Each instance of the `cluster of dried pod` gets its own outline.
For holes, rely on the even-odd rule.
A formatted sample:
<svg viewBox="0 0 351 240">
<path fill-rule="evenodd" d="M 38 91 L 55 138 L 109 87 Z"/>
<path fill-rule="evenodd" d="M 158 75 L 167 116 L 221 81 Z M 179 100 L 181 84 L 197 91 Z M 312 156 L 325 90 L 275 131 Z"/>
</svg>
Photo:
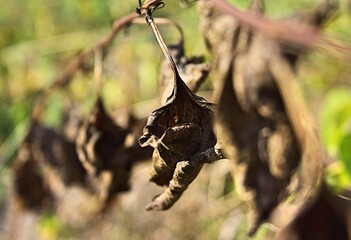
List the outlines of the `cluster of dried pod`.
<svg viewBox="0 0 351 240">
<path fill-rule="evenodd" d="M 76 113 L 74 105 L 70 105 L 65 114 L 66 118 L 62 127 L 62 135 L 53 129 L 44 127 L 40 119 L 45 104 L 42 102 L 34 109 L 41 114 L 33 114 L 33 125 L 19 150 L 19 154 L 14 166 L 16 179 L 15 184 L 17 198 L 22 206 L 29 208 L 35 207 L 40 208 L 47 206 L 52 209 L 59 208 L 60 201 L 72 186 L 82 188 L 97 198 L 101 211 L 118 193 L 129 190 L 129 179 L 133 164 L 141 160 L 153 158 L 151 180 L 160 185 L 168 185 L 167 189 L 150 204 L 145 208 L 164 210 L 172 206 L 188 186 L 196 177 L 204 163 L 217 160 L 221 157 L 219 150 L 214 148 L 216 141 L 212 126 L 213 119 L 212 104 L 194 94 L 181 79 L 178 70 L 192 89 L 196 91 L 208 75 L 208 64 L 204 63 L 203 57 L 186 58 L 184 51 L 184 43 L 183 38 L 179 43 L 171 47 L 173 56 L 176 62 L 174 80 L 173 73 L 168 66 L 161 67 L 159 80 L 162 91 L 161 102 L 171 89 L 171 96 L 167 98 L 165 105 L 151 113 L 150 118 L 137 120 L 130 116 L 129 126 L 123 127 L 119 126 L 106 112 L 100 91 L 101 86 L 97 86 L 97 98 L 90 113 L 84 119 Z M 146 123 L 143 135 L 141 125 Z"/>
<path fill-rule="evenodd" d="M 261 33 L 254 31 L 231 16 L 217 11 L 209 0 L 199 0 L 197 4 L 200 13 L 201 29 L 211 56 L 211 71 L 213 83 L 218 93 L 215 105 L 194 94 L 210 72 L 209 66 L 200 57 L 188 58 L 184 55 L 183 40 L 169 48 L 165 45 L 152 16 L 153 11 L 163 5 L 163 1 L 146 1 L 137 10 L 138 14 L 146 14 L 146 20 L 154 32 L 166 59 L 161 66 L 159 81 L 163 106 L 153 111 L 147 119 L 136 120 L 132 119 L 127 127 L 118 126 L 106 112 L 102 99 L 99 94 L 90 114 L 83 120 L 79 119 L 77 124 L 70 124 L 73 119 L 69 117 L 64 126 L 73 126 L 73 136 L 64 135 L 45 127 L 34 118 L 28 135 L 21 145 L 17 159 L 14 164 L 16 193 L 24 206 L 32 208 L 54 205 L 70 185 L 79 185 L 86 188 L 99 199 L 105 203 L 118 193 L 129 190 L 129 178 L 134 163 L 140 160 L 152 158 L 150 181 L 167 188 L 146 206 L 146 210 L 167 210 L 174 204 L 197 176 L 205 163 L 210 163 L 223 158 L 222 149 L 218 147 L 217 138 L 221 139 L 225 156 L 233 161 L 236 187 L 250 207 L 249 220 L 249 233 L 254 234 L 262 222 L 269 221 L 283 228 L 277 239 L 287 239 L 292 236 L 304 237 L 310 234 L 304 227 L 308 218 L 315 217 L 316 211 L 328 209 L 325 216 L 342 222 L 325 229 L 326 235 L 338 230 L 341 239 L 350 233 L 346 226 L 351 224 L 346 214 L 340 216 L 340 209 L 335 207 L 335 203 L 342 200 L 330 195 L 323 183 L 323 167 L 326 156 L 320 143 L 315 125 L 298 93 L 294 80 L 298 58 L 304 48 L 274 41 Z M 290 20 L 319 27 L 330 17 L 335 9 L 333 4 L 327 1 L 315 7 L 310 13 L 294 15 Z M 263 1 L 252 0 L 250 11 L 263 14 Z M 136 131 L 131 130 L 144 121 L 145 127 Z M 285 203 L 291 195 L 297 195 L 291 203 Z M 214 131 L 214 125 L 218 127 L 218 131 Z"/>
<path fill-rule="evenodd" d="M 129 190 L 129 179 L 132 165 L 141 160 L 149 158 L 152 149 L 140 147 L 137 140 L 142 130 L 139 126 L 139 133 L 135 132 L 134 127 L 140 125 L 146 119 L 136 120 L 132 119 L 127 127 L 119 127 L 106 113 L 102 101 L 98 97 L 91 113 L 84 120 L 80 119 L 79 124 L 73 123 L 77 119 L 68 119 L 63 127 L 64 130 L 60 133 L 53 129 L 46 127 L 41 123 L 34 121 L 25 139 L 21 145 L 17 158 L 14 163 L 15 181 L 15 191 L 21 206 L 28 208 L 43 208 L 56 209 L 61 199 L 71 187 L 79 187 L 91 194 L 96 196 L 101 204 L 101 209 L 118 193 Z"/>
</svg>

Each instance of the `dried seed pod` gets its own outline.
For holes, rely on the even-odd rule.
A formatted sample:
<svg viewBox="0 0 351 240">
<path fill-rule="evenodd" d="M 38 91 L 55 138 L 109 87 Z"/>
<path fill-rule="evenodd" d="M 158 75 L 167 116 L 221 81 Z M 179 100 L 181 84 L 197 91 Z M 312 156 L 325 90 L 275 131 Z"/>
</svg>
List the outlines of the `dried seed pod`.
<svg viewBox="0 0 351 240">
<path fill-rule="evenodd" d="M 17 157 L 13 166 L 14 176 L 14 186 L 15 190 L 16 198 L 24 208 L 29 209 L 33 209 L 42 208 L 48 204 L 52 207 L 53 203 L 52 195 L 50 189 L 45 185 L 43 173 L 40 171 L 40 167 L 37 162 L 33 158 L 33 156 L 30 151 L 29 146 L 23 143 L 20 148 Z"/>
<path fill-rule="evenodd" d="M 112 194 L 129 190 L 129 178 L 133 162 L 139 159 L 131 159 L 136 156 L 136 146 L 140 149 L 137 145 L 137 140 L 133 136 L 130 129 L 118 126 L 105 111 L 101 98 L 98 98 L 91 112 L 80 128 L 77 139 L 77 150 L 80 160 L 87 171 L 93 188 L 101 198 L 106 199 Z M 139 157 L 143 157 L 142 153 Z"/>
<path fill-rule="evenodd" d="M 140 145 L 144 147 L 149 145 L 155 148 L 153 156 L 153 169 L 151 177 L 152 181 L 159 185 L 168 185 L 168 188 L 149 205 L 147 209 L 165 210 L 172 206 L 191 182 L 195 179 L 201 169 L 204 162 L 191 162 L 191 157 L 214 147 L 216 140 L 212 126 L 213 115 L 212 110 L 212 105 L 204 99 L 193 94 L 180 77 L 176 74 L 175 79 L 175 84 L 171 95 L 167 100 L 164 106 L 152 112 L 144 129 L 144 133 L 140 140 Z"/>
<path fill-rule="evenodd" d="M 139 140 L 141 147 L 150 146 L 155 147 L 153 158 L 154 170 L 150 179 L 160 185 L 169 184 L 164 192 L 153 200 L 146 208 L 148 210 L 165 210 L 171 207 L 180 197 L 187 187 L 196 177 L 200 171 L 204 163 L 212 162 L 221 158 L 220 154 L 214 147 L 216 140 L 213 130 L 212 121 L 213 121 L 212 104 L 208 103 L 205 99 L 195 95 L 187 86 L 181 78 L 176 65 L 152 17 L 153 8 L 149 8 L 145 13 L 147 22 L 152 29 L 173 73 L 174 86 L 171 95 L 168 97 L 164 106 L 152 112 L 149 117 L 142 136 Z"/>
<path fill-rule="evenodd" d="M 85 177 L 85 172 L 80 163 L 76 154 L 74 144 L 66 141 L 62 136 L 51 129 L 42 126 L 41 124 L 34 122 L 20 148 L 18 156 L 14 163 L 15 179 L 15 187 L 17 192 L 25 206 L 31 207 L 33 206 L 42 207 L 41 204 L 47 198 L 49 206 L 53 206 L 54 198 L 61 196 L 64 186 L 74 184 L 83 184 Z M 34 201 L 32 194 L 36 192 Z"/>
<path fill-rule="evenodd" d="M 76 153 L 74 144 L 65 140 L 60 134 L 56 132 L 52 129 L 44 127 L 38 123 L 34 123 L 31 128 L 27 137 L 26 141 L 30 144 L 35 156 L 40 157 L 39 161 L 41 161 L 49 164 L 55 168 L 57 168 L 65 184 L 79 183 L 83 183 L 85 176 L 85 172 L 81 165 L 79 161 Z"/>
<path fill-rule="evenodd" d="M 79 158 L 83 164 L 83 165 L 90 174 L 94 174 L 102 170 L 107 169 L 111 159 L 113 158 L 115 150 L 124 143 L 125 139 L 130 130 L 123 129 L 114 123 L 114 122 L 107 114 L 104 108 L 101 98 L 98 98 L 93 108 L 93 109 L 80 128 L 77 139 L 77 147 Z"/>
</svg>

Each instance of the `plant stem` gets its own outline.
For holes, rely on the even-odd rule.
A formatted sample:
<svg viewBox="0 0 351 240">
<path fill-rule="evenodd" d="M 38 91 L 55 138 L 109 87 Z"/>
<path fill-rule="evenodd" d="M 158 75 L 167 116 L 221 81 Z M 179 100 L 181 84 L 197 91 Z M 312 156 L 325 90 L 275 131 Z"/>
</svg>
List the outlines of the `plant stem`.
<svg viewBox="0 0 351 240">
<path fill-rule="evenodd" d="M 160 32 L 157 26 L 157 25 L 151 15 L 152 14 L 147 13 L 146 15 L 146 19 L 148 23 L 151 27 L 158 42 L 160 47 L 169 63 L 170 66 L 175 76 L 179 76 L 179 74 L 175 63 L 170 53 L 169 52 L 168 48 L 164 41 Z"/>
<path fill-rule="evenodd" d="M 102 50 L 100 47 L 96 47 L 94 51 L 94 76 L 95 86 L 95 90 L 97 97 L 100 97 L 101 93 L 102 83 L 102 75 L 103 61 Z"/>
<path fill-rule="evenodd" d="M 80 67 L 83 62 L 88 58 L 89 58 L 96 48 L 99 48 L 103 50 L 107 48 L 113 41 L 118 32 L 125 26 L 126 26 L 139 16 L 137 13 L 133 12 L 115 21 L 112 26 L 112 30 L 104 36 L 96 43 L 85 50 L 78 55 L 71 59 L 61 73 L 43 93 L 39 97 L 36 101 L 31 113 L 32 121 L 40 121 L 42 115 L 44 110 L 47 99 L 57 90 L 65 86 L 69 83 L 73 76 Z"/>
<path fill-rule="evenodd" d="M 169 25 L 175 27 L 179 33 L 180 37 L 180 38 L 179 42 L 182 43 L 184 42 L 184 33 L 181 26 L 176 22 L 170 19 L 166 18 L 153 18 L 154 21 L 158 26 L 163 25 Z M 145 23 L 145 19 L 137 18 L 132 21 L 133 24 L 149 24 L 147 23 L 149 22 Z"/>
</svg>

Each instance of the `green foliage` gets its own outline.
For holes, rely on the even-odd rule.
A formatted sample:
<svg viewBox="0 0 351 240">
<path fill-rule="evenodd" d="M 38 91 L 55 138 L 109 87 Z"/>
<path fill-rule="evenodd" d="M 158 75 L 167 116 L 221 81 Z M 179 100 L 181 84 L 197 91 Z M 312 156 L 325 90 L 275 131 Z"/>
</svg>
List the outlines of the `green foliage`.
<svg viewBox="0 0 351 240">
<path fill-rule="evenodd" d="M 39 234 L 41 237 L 41 239 L 53 240 L 58 239 L 68 239 L 72 235 L 71 231 L 68 227 L 61 223 L 57 216 L 51 213 L 47 212 L 44 212 L 40 217 L 38 226 L 38 230 Z"/>
<path fill-rule="evenodd" d="M 335 187 L 351 187 L 351 90 L 344 88 L 338 88 L 329 92 L 325 98 L 320 119 L 321 123 L 321 132 L 322 138 L 330 154 L 338 160 L 329 170 L 329 175 L 327 179 L 330 184 Z"/>
</svg>

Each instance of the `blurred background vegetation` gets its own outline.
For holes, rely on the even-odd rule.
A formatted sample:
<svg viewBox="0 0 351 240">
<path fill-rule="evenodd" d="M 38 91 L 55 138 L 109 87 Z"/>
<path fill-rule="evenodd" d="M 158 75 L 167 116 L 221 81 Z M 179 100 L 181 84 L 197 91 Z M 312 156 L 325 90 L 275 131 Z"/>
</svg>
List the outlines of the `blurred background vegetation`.
<svg viewBox="0 0 351 240">
<path fill-rule="evenodd" d="M 136 0 L 121 1 L 103 0 L 64 0 L 60 1 L 48 0 L 14 0 L 2 1 L 0 11 L 0 200 L 5 205 L 5 194 L 11 183 L 11 173 L 9 169 L 17 148 L 27 130 L 31 108 L 35 99 L 54 79 L 62 70 L 69 59 L 93 43 L 109 31 L 112 21 L 134 10 L 138 4 Z M 99 230 L 110 229 L 103 239 L 143 239 L 146 233 L 153 237 L 162 235 L 164 239 L 173 239 L 174 234 L 178 234 L 177 239 L 232 239 L 225 237 L 226 223 L 245 230 L 244 215 L 239 211 L 234 211 L 232 206 L 240 205 L 230 185 L 225 184 L 228 174 L 229 163 L 225 162 L 208 166 L 190 189 L 185 194 L 182 201 L 191 205 L 195 215 L 188 214 L 186 208 L 176 207 L 168 213 L 156 213 L 156 220 L 149 213 L 146 218 L 141 211 L 146 200 L 154 194 L 138 194 L 122 196 L 120 214 Z M 329 184 L 337 190 L 351 187 L 351 72 L 350 63 L 322 52 L 310 52 L 302 59 L 299 70 L 301 87 L 310 106 L 320 124 L 322 138 L 330 155 L 338 161 L 329 164 L 327 179 Z M 157 96 L 157 69 L 162 56 L 149 29 L 139 25 L 130 27 L 116 38 L 104 61 L 103 94 L 108 110 L 112 112 L 131 106 L 136 113 L 144 111 Z M 50 100 L 44 120 L 47 125 L 57 127 L 61 120 L 62 103 L 69 93 L 78 103 L 83 114 L 87 113 L 93 103 L 95 93 L 92 73 L 78 72 L 66 90 L 57 92 Z M 195 7 L 186 8 L 180 7 L 179 1 L 167 0 L 165 8 L 157 12 L 155 16 L 165 16 L 177 21 L 184 29 L 187 55 L 207 54 L 198 29 L 198 19 Z M 327 24 L 325 33 L 329 36 L 351 42 L 351 18 L 350 1 L 339 1 L 340 11 L 333 22 Z M 70 239 L 81 238 L 76 232 L 64 226 L 52 215 L 46 213 L 39 216 L 38 229 L 44 239 Z M 296 11 L 308 9 L 315 1 L 309 0 L 283 1 L 274 0 L 266 2 L 266 13 L 272 18 L 284 17 Z M 142 191 L 145 184 L 156 192 L 160 190 L 147 183 L 147 166 L 143 165 L 138 167 L 134 174 L 132 192 Z M 179 37 L 177 32 L 169 27 L 160 27 L 168 43 L 175 43 Z M 232 3 L 244 9 L 249 1 L 243 0 L 231 0 Z M 268 230 L 264 228 L 257 234 L 257 239 L 261 239 Z M 213 194 L 219 183 L 223 192 Z M 237 235 L 237 239 L 244 239 L 244 233 Z M 203 89 L 210 89 L 210 83 L 206 83 Z M 176 223 L 167 220 L 181 218 Z M 88 235 L 92 233 L 87 230 L 83 234 Z M 137 213 L 145 217 L 139 219 Z M 121 210 L 127 207 L 134 210 Z M 216 175 L 223 177 L 217 180 Z"/>
</svg>

